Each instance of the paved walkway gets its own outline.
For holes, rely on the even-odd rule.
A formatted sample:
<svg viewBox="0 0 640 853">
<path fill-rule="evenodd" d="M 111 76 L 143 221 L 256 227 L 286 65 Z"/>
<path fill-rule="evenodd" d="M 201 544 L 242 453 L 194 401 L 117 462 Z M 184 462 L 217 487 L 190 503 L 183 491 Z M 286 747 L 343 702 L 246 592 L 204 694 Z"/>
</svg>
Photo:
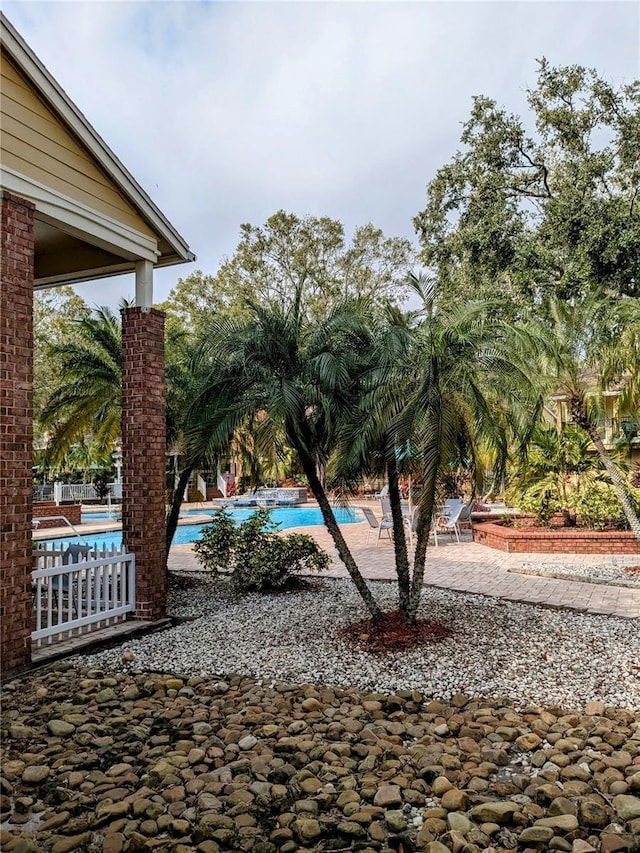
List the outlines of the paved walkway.
<svg viewBox="0 0 640 853">
<path fill-rule="evenodd" d="M 633 619 L 640 619 L 640 589 L 520 574 L 513 571 L 525 563 L 552 563 L 590 566 L 598 564 L 635 565 L 640 564 L 640 556 L 509 554 L 472 542 L 470 531 L 464 531 L 460 545 L 446 536 L 439 537 L 439 547 L 428 546 L 424 584 L 451 590 L 487 595 L 509 600 L 596 614 L 602 614 Z M 367 543 L 369 527 L 362 523 L 342 526 L 345 538 L 364 577 L 371 580 L 395 580 L 393 545 L 388 539 L 382 538 L 377 548 L 374 534 L 371 545 Z M 347 573 L 336 552 L 329 534 L 324 527 L 297 528 L 297 532 L 309 533 L 330 553 L 334 561 L 330 570 L 322 575 L 330 577 L 346 577 Z M 201 569 L 189 544 L 172 547 L 169 568 L 175 571 Z"/>
</svg>

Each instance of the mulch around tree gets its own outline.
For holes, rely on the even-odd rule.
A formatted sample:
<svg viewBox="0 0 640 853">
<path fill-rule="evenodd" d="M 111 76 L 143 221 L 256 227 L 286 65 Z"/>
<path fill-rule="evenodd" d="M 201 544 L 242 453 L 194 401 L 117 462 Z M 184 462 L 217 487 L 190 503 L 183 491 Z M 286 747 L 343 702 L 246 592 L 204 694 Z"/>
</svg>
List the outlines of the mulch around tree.
<svg viewBox="0 0 640 853">
<path fill-rule="evenodd" d="M 453 636 L 453 630 L 447 624 L 433 620 L 417 620 L 415 625 L 408 625 L 403 611 L 398 610 L 384 613 L 381 620 L 375 622 L 369 618 L 348 625 L 340 632 L 342 636 L 360 648 L 373 654 L 382 654 L 393 651 L 408 651 L 438 642 Z"/>
</svg>

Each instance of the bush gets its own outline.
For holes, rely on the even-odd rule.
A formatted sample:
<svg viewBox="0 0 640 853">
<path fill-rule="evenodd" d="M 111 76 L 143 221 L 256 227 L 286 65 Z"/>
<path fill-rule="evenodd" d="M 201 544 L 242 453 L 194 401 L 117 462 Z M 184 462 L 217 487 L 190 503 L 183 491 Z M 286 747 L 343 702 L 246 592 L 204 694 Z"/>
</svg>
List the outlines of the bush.
<svg viewBox="0 0 640 853">
<path fill-rule="evenodd" d="M 231 560 L 236 541 L 237 531 L 232 515 L 226 509 L 222 508 L 215 511 L 212 522 L 204 526 L 199 540 L 194 543 L 194 551 L 198 560 L 208 569 L 214 571 L 228 571 L 231 566 Z"/>
<path fill-rule="evenodd" d="M 329 567 L 330 561 L 328 554 L 322 550 L 311 536 L 294 533 L 282 537 L 276 533 L 278 524 L 271 520 L 269 510 L 261 509 L 251 515 L 249 519 L 237 527 L 233 525 L 232 516 L 223 510 L 217 512 L 213 522 L 204 527 L 201 540 L 193 546 L 197 556 L 206 568 L 213 570 L 232 569 L 232 582 L 237 589 L 244 591 L 260 591 L 284 588 L 292 573 L 304 570 L 321 571 Z"/>
<path fill-rule="evenodd" d="M 556 490 L 552 488 L 540 488 L 536 486 L 528 488 L 516 488 L 507 492 L 507 500 L 511 505 L 515 505 L 521 513 L 535 516 L 538 522 L 543 526 L 548 526 L 552 517 L 562 511 L 562 505 Z"/>
<path fill-rule="evenodd" d="M 598 530 L 602 530 L 608 527 L 614 527 L 627 526 L 627 521 L 620 503 L 612 486 L 602 482 L 595 482 L 577 496 L 575 503 L 576 512 L 582 526 Z M 632 504 L 635 496 L 631 494 Z"/>
</svg>

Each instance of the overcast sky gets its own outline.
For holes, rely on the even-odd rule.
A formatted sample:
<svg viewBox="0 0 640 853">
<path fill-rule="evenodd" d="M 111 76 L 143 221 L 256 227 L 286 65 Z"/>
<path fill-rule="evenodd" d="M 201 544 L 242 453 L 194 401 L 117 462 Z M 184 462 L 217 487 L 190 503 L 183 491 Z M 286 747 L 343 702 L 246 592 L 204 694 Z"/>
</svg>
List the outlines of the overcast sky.
<svg viewBox="0 0 640 853">
<path fill-rule="evenodd" d="M 640 77 L 640 3 L 634 2 L 351 2 L 14 2 L 3 0 L 6 15 L 103 138 L 199 256 L 196 264 L 173 267 L 155 273 L 155 301 L 163 300 L 178 278 L 197 268 L 214 274 L 222 259 L 235 251 L 241 222 L 260 224 L 278 209 L 341 219 L 350 234 L 355 226 L 371 221 L 389 236 L 415 237 L 411 218 L 425 206 L 425 185 L 458 148 L 460 130 L 476 93 L 489 96 L 519 114 L 526 110 L 526 88 L 536 83 L 536 58 L 546 56 L 552 64 L 586 64 L 616 84 Z M 133 275 L 78 287 L 89 303 L 115 305 L 119 297 L 133 295 Z"/>
</svg>

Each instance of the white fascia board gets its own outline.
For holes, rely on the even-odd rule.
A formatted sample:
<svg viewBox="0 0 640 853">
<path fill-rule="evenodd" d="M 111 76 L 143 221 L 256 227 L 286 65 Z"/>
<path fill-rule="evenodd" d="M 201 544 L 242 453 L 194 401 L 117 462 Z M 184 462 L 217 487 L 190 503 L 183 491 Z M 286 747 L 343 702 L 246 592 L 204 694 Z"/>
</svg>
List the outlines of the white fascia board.
<svg viewBox="0 0 640 853">
<path fill-rule="evenodd" d="M 131 260 L 148 260 L 156 264 L 159 254 L 156 240 L 118 221 L 9 168 L 3 167 L 0 177 L 1 188 L 31 201 L 36 205 L 36 217 L 56 226 L 68 233 L 106 250 Z"/>
<path fill-rule="evenodd" d="M 0 11 L 0 39 L 2 46 L 31 81 L 39 93 L 89 151 L 130 202 L 135 206 L 149 223 L 169 244 L 184 261 L 194 261 L 195 257 L 184 240 L 103 140 L 3 14 Z"/>
</svg>

